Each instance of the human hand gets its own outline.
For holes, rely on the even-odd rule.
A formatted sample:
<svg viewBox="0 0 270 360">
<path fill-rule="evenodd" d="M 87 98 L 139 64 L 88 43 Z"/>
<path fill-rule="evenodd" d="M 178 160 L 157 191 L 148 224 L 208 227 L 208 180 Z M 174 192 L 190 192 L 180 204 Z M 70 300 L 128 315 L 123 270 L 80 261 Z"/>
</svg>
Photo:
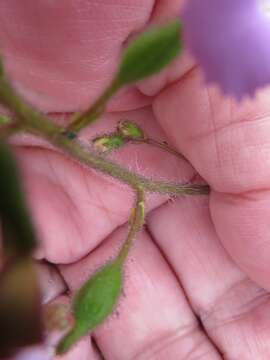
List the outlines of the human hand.
<svg viewBox="0 0 270 360">
<path fill-rule="evenodd" d="M 115 312 L 107 322 L 91 334 L 106 358 L 111 359 L 218 359 L 224 357 L 235 359 L 268 359 L 270 351 L 268 310 L 269 288 L 268 202 L 269 114 L 268 91 L 262 92 L 254 102 L 239 106 L 221 97 L 216 90 L 203 88 L 199 71 L 185 56 L 154 79 L 146 81 L 114 100 L 102 120 L 84 132 L 83 136 L 88 139 L 99 133 L 113 129 L 120 118 L 127 117 L 138 122 L 153 137 L 166 140 L 184 154 L 199 173 L 211 186 L 210 198 L 181 198 L 172 201 L 156 196 L 148 198 L 147 228 L 136 241 L 126 265 L 124 293 Z M 123 42 L 135 31 L 143 27 L 147 21 L 176 16 L 180 8 L 180 1 L 146 1 L 142 2 L 122 0 L 116 4 L 104 2 L 96 3 L 84 0 L 77 2 L 69 0 L 63 5 L 41 1 L 28 1 L 27 6 L 18 0 L 1 2 L 0 42 L 11 74 L 26 97 L 44 111 L 49 113 L 58 121 L 67 121 L 69 113 L 83 108 L 95 97 L 112 75 Z M 24 175 L 26 187 L 42 243 L 36 255 L 57 265 L 71 292 L 79 288 L 94 270 L 115 254 L 124 236 L 125 224 L 132 202 L 132 193 L 125 188 L 79 165 L 31 138 L 19 137 L 14 140 Z M 144 174 L 159 178 L 169 178 L 184 182 L 194 176 L 193 168 L 168 154 L 143 146 L 132 146 L 112 155 L 120 162 Z M 98 358 L 87 338 L 65 358 Z"/>
</svg>

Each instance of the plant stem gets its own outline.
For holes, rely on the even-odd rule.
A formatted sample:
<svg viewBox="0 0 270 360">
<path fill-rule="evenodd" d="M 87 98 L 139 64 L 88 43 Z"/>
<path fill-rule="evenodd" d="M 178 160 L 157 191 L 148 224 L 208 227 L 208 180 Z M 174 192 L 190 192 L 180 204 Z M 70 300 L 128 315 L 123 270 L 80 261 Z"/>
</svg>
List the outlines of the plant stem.
<svg viewBox="0 0 270 360">
<path fill-rule="evenodd" d="M 116 259 L 121 265 L 124 263 L 128 255 L 130 248 L 135 237 L 142 227 L 144 222 L 145 212 L 145 208 L 144 191 L 140 188 L 137 189 L 136 200 L 136 204 L 132 211 L 130 218 L 130 228 L 126 239 Z"/>
<path fill-rule="evenodd" d="M 79 131 L 92 123 L 104 112 L 106 104 L 111 97 L 118 91 L 121 86 L 118 81 L 114 80 L 110 85 L 103 93 L 94 103 L 91 107 L 81 114 L 73 121 L 68 126 L 66 129 L 67 133 L 71 133 L 71 137 L 76 137 Z"/>
<path fill-rule="evenodd" d="M 174 149 L 172 148 L 167 144 L 163 142 L 160 142 L 151 138 L 143 138 L 145 139 L 141 139 L 131 140 L 131 142 L 135 143 L 152 145 L 153 146 L 157 147 L 170 153 L 181 159 L 187 160 L 183 155 Z"/>
<path fill-rule="evenodd" d="M 21 128 L 45 139 L 62 151 L 78 161 L 107 175 L 111 176 L 120 181 L 130 186 L 136 190 L 140 187 L 146 191 L 172 195 L 187 194 L 192 195 L 203 194 L 207 194 L 209 190 L 208 186 L 192 185 L 186 184 L 184 185 L 161 181 L 153 181 L 137 174 L 133 173 L 96 153 L 82 144 L 76 139 L 72 140 L 64 134 L 65 128 L 59 126 L 53 123 L 45 116 L 34 110 L 31 106 L 24 102 L 11 86 L 9 82 L 5 77 L 0 75 L 0 102 L 8 107 L 16 115 Z"/>
<path fill-rule="evenodd" d="M 132 172 L 97 154 L 76 140 L 72 141 L 59 133 L 50 141 L 53 143 L 59 148 L 63 150 L 64 152 L 80 162 L 89 166 L 124 183 L 125 183 L 135 189 L 140 187 L 149 192 L 155 192 L 163 194 L 177 195 L 182 194 L 196 195 L 201 194 L 207 194 L 209 190 L 208 186 L 181 184 L 176 184 L 168 182 L 151 180 Z"/>
</svg>

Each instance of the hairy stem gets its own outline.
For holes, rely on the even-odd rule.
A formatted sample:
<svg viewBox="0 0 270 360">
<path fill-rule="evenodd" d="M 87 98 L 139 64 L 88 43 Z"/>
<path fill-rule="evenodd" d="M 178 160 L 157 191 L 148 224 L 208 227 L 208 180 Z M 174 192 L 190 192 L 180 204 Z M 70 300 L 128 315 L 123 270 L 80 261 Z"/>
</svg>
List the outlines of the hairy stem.
<svg viewBox="0 0 270 360">
<path fill-rule="evenodd" d="M 145 138 L 143 139 L 132 139 L 131 141 L 136 144 L 136 143 L 141 144 L 147 144 L 161 149 L 166 151 L 175 156 L 183 160 L 187 160 L 183 155 L 176 150 L 172 148 L 167 144 L 163 142 L 160 142 L 151 138 Z"/>
<path fill-rule="evenodd" d="M 130 228 L 126 239 L 117 257 L 116 261 L 120 262 L 120 264 L 123 264 L 128 254 L 133 241 L 137 234 L 143 226 L 145 214 L 145 208 L 144 191 L 140 188 L 138 188 L 137 191 L 136 200 L 136 204 L 132 211 L 130 218 Z"/>
<path fill-rule="evenodd" d="M 55 124 L 46 117 L 35 110 L 21 99 L 21 97 L 17 94 L 4 75 L 0 76 L 0 102 L 8 107 L 16 115 L 21 127 L 25 130 L 35 134 L 47 140 L 59 149 L 78 161 L 105 174 L 113 177 L 137 190 L 139 187 L 147 191 L 173 195 L 186 194 L 192 195 L 201 194 L 207 194 L 209 190 L 208 186 L 192 185 L 184 185 L 161 181 L 153 181 L 130 171 L 101 156 L 91 149 L 86 147 L 76 139 L 72 140 L 64 134 L 66 129 Z"/>
</svg>

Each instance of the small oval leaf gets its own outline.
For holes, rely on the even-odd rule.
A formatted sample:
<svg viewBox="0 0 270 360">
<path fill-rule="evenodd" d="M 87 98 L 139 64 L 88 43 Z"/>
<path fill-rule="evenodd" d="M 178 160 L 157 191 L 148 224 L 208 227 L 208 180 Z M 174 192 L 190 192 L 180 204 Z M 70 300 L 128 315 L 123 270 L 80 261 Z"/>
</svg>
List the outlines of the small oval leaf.
<svg viewBox="0 0 270 360">
<path fill-rule="evenodd" d="M 75 325 L 71 331 L 61 340 L 56 349 L 57 354 L 62 354 L 68 351 L 78 340 L 104 321 L 111 313 L 121 293 L 122 285 L 122 268 L 120 263 L 116 261 L 107 264 L 100 270 L 95 273 L 93 277 L 89 279 L 79 291 L 74 300 L 73 309 L 75 321 Z"/>
<path fill-rule="evenodd" d="M 181 26 L 180 21 L 176 20 L 161 27 L 153 28 L 144 33 L 131 43 L 124 52 L 117 77 L 117 79 L 122 85 L 131 83 L 142 79 L 158 72 L 172 61 L 179 53 L 181 49 L 180 38 L 180 34 Z"/>
</svg>

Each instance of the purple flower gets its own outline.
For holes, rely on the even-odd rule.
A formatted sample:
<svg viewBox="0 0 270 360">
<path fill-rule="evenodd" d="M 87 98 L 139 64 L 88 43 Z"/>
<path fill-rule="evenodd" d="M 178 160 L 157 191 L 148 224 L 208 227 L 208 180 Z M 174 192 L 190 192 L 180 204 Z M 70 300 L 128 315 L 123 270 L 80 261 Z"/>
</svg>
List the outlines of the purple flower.
<svg viewBox="0 0 270 360">
<path fill-rule="evenodd" d="M 225 94 L 233 95 L 236 99 L 240 100 L 245 96 L 254 96 L 255 90 L 260 87 L 270 84 L 270 0 L 186 0 L 186 5 L 184 9 L 182 18 L 184 26 L 184 37 L 185 43 L 188 48 L 195 57 L 204 70 L 206 82 L 219 84 Z"/>
</svg>

